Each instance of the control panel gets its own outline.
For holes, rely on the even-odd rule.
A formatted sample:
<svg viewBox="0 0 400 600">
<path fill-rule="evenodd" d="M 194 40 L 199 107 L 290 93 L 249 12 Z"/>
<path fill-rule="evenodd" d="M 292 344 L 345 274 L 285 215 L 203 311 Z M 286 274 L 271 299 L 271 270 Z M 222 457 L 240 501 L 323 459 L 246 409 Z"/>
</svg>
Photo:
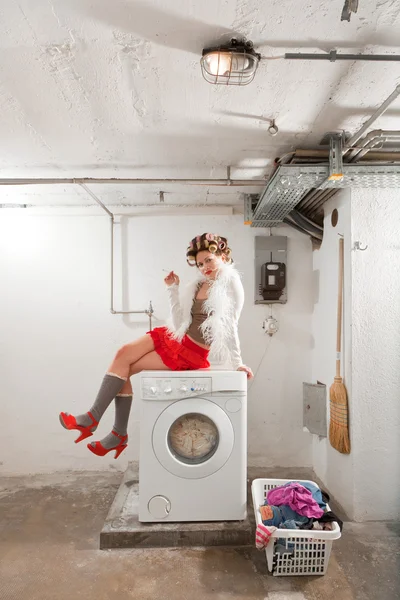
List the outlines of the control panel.
<svg viewBox="0 0 400 600">
<path fill-rule="evenodd" d="M 178 378 L 150 378 L 142 377 L 141 382 L 141 396 L 143 400 L 154 400 L 177 399 L 188 398 L 198 396 L 212 392 L 212 380 L 210 377 Z"/>
</svg>

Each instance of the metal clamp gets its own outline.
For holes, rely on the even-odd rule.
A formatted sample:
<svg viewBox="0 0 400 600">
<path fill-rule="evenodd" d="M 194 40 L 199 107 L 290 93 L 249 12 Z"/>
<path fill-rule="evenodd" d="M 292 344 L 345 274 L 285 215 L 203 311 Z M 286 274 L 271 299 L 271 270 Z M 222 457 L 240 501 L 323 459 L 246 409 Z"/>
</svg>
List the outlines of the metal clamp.
<svg viewBox="0 0 400 600">
<path fill-rule="evenodd" d="M 329 162 L 329 172 L 328 181 L 342 181 L 344 176 L 343 173 L 343 162 L 342 141 L 343 139 L 341 134 L 331 134 L 330 137 Z"/>
<path fill-rule="evenodd" d="M 368 247 L 368 245 L 365 245 L 365 247 L 361 247 L 361 242 L 359 241 L 355 241 L 354 244 L 353 249 L 356 250 L 361 251 L 365 251 Z"/>
</svg>

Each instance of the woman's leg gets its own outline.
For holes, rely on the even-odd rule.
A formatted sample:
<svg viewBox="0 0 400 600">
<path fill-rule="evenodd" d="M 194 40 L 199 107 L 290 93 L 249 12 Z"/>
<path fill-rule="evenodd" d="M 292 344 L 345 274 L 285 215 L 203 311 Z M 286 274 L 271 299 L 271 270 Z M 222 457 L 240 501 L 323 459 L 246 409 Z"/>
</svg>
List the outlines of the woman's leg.
<svg viewBox="0 0 400 600">
<path fill-rule="evenodd" d="M 126 380 L 128 378 L 131 365 L 139 361 L 142 357 L 151 352 L 154 351 L 154 344 L 150 335 L 145 335 L 137 340 L 121 347 L 116 354 L 116 355 L 108 370 L 108 372 Z"/>
<path fill-rule="evenodd" d="M 129 378 L 115 399 L 115 419 L 113 429 L 118 436 L 123 436 L 127 435 L 127 428 L 132 401 L 132 389 Z M 169 370 L 155 351 L 152 351 L 130 366 L 129 377 L 144 370 Z M 114 448 L 120 443 L 120 439 L 115 434 L 111 433 L 104 437 L 100 442 L 103 447 L 107 449 Z M 95 448 L 95 441 L 91 445 Z"/>
<path fill-rule="evenodd" d="M 92 432 L 97 428 L 93 423 L 93 419 L 98 423 L 106 410 L 112 401 L 119 393 L 132 394 L 132 389 L 128 378 L 130 365 L 137 362 L 144 356 L 154 350 L 154 344 L 150 335 L 146 335 L 133 342 L 125 345 L 119 349 L 104 378 L 94 403 L 88 412 L 76 417 L 76 421 L 79 426 L 90 427 Z"/>
</svg>

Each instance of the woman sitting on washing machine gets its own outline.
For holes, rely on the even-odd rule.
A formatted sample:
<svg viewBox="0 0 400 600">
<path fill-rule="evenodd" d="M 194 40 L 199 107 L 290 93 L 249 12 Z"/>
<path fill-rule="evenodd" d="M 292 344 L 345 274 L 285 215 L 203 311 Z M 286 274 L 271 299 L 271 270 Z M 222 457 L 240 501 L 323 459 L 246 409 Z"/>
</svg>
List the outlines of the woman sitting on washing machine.
<svg viewBox="0 0 400 600">
<path fill-rule="evenodd" d="M 105 411 L 115 397 L 115 422 L 111 433 L 101 440 L 88 444 L 89 450 L 100 457 L 114 449 L 116 459 L 127 446 L 127 427 L 132 401 L 132 388 L 129 377 L 144 370 L 194 370 L 209 367 L 208 354 L 222 360 L 229 358 L 233 369 L 246 372 L 248 379 L 253 376 L 251 369 L 242 363 L 238 333 L 238 320 L 243 306 L 244 294 L 240 277 L 234 266 L 226 238 L 208 232 L 191 240 L 186 253 L 188 265 L 197 267 L 198 273 L 194 281 L 187 286 L 181 299 L 179 292 L 179 278 L 172 270 L 165 278 L 171 305 L 171 322 L 169 327 L 157 327 L 139 339 L 123 346 L 119 349 L 104 378 L 94 404 L 89 411 L 76 417 L 64 412 L 60 413 L 60 423 L 67 429 L 81 431 L 76 443 L 91 436 L 96 429 Z"/>
</svg>

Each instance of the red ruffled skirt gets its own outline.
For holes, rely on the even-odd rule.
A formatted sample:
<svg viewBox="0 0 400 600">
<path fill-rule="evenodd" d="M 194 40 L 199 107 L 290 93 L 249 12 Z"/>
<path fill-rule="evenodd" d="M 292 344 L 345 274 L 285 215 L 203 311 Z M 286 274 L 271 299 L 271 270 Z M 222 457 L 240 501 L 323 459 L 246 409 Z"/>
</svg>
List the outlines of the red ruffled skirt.
<svg viewBox="0 0 400 600">
<path fill-rule="evenodd" d="M 181 342 L 173 338 L 166 327 L 158 327 L 146 333 L 151 336 L 154 343 L 155 350 L 167 367 L 172 370 L 193 370 L 209 368 L 210 364 L 207 359 L 210 350 L 201 347 L 185 335 Z"/>
</svg>

